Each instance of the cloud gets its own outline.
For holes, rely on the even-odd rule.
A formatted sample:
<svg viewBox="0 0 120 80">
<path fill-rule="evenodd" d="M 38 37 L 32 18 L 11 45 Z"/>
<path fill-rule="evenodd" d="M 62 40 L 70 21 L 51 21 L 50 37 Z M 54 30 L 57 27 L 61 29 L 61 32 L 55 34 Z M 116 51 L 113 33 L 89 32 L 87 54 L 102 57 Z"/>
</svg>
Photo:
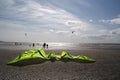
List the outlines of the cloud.
<svg viewBox="0 0 120 80">
<path fill-rule="evenodd" d="M 8 29 L 13 31 L 16 30 L 22 30 L 26 29 L 26 26 L 24 25 L 13 22 L 6 20 L 1 20 L 0 23 L 1 28 L 4 29 Z"/>
<path fill-rule="evenodd" d="M 37 3 L 37 2 L 33 0 L 25 1 L 23 0 L 18 2 L 13 0 L 9 0 L 11 1 L 5 3 L 5 2 L 2 2 L 3 6 L 4 4 L 4 10 L 3 8 L 0 14 L 1 16 L 1 21 L 5 21 L 7 23 L 7 25 L 11 24 L 15 24 L 13 23 L 17 24 L 12 26 L 17 27 L 17 25 L 24 25 L 24 27 L 30 27 L 27 29 L 33 29 L 33 31 L 40 31 L 44 30 L 49 31 L 49 29 L 52 29 L 56 31 L 70 30 L 70 31 L 76 27 L 76 30 L 79 25 L 81 29 L 83 28 L 82 23 L 84 26 L 84 22 L 83 22 L 75 16 L 68 12 L 62 9 L 52 5 L 52 6 L 51 8 L 51 4 L 46 5 L 39 3 Z M 4 20 L 6 20 L 6 19 L 12 22 L 10 24 L 8 21 L 8 23 Z M 9 4 L 9 7 L 6 6 L 6 3 L 7 3 L 8 6 Z"/>
<path fill-rule="evenodd" d="M 120 35 L 120 28 L 116 28 L 118 29 L 114 29 L 110 31 L 112 33 L 110 34 L 116 35 Z"/>
<path fill-rule="evenodd" d="M 120 24 L 120 17 L 116 18 L 114 18 L 110 20 L 100 20 L 99 22 L 107 23 L 112 24 Z"/>
<path fill-rule="evenodd" d="M 106 29 L 101 29 L 97 30 L 97 33 L 95 34 L 86 35 L 85 39 L 87 39 L 91 42 L 96 42 L 109 43 L 113 43 L 111 42 L 115 43 L 119 43 L 120 39 L 119 35 L 120 37 L 120 28 L 116 28 L 114 29 L 110 29 L 112 30 Z"/>
<path fill-rule="evenodd" d="M 100 41 L 108 40 L 108 42 L 110 38 L 116 37 L 118 36 L 120 31 L 118 29 L 114 30 L 109 30 L 99 27 L 97 26 L 99 25 L 92 24 L 93 20 L 89 20 L 89 22 L 86 22 L 76 16 L 65 10 L 51 4 L 48 4 L 38 3 L 37 0 L 19 0 L 21 1 L 15 0 L 1 0 L 0 3 L 0 11 L 1 9 L 0 18 L 0 25 L 1 32 L 0 30 L 1 36 L 0 34 L 1 39 L 10 40 L 10 37 L 8 37 L 8 34 L 12 35 L 11 38 L 12 42 L 14 40 L 19 41 L 17 40 L 26 41 L 64 41 L 68 42 L 71 41 L 76 42 L 80 42 L 89 41 L 87 42 L 93 41 L 93 37 L 96 40 L 102 40 Z M 117 24 L 119 24 L 119 18 L 114 18 L 116 19 L 108 20 L 103 20 L 102 22 L 112 23 Z M 27 33 L 28 35 L 28 39 L 30 40 L 25 39 L 24 33 Z M 90 6 L 89 4 L 81 3 L 79 4 L 86 6 Z M 72 32 L 72 31 L 75 31 L 73 35 Z M 7 34 L 6 32 L 7 30 Z M 5 35 L 2 35 L 3 34 Z M 21 36 L 18 36 L 19 35 Z"/>
<path fill-rule="evenodd" d="M 93 22 L 92 18 L 91 20 L 90 18 L 89 22 Z"/>
<path fill-rule="evenodd" d="M 48 30 L 51 32 L 54 32 L 54 30 L 52 29 Z"/>
<path fill-rule="evenodd" d="M 59 34 L 61 33 L 65 34 L 63 33 L 69 33 L 71 31 L 57 31 L 55 32 Z"/>
<path fill-rule="evenodd" d="M 115 18 L 111 20 L 108 21 L 112 24 L 120 24 L 120 18 Z"/>
<path fill-rule="evenodd" d="M 6 29 L 8 30 L 7 33 L 8 33 L 12 32 L 13 33 L 12 40 L 13 39 L 17 40 L 15 39 L 21 40 L 23 35 L 19 37 L 17 33 L 17 32 L 18 32 L 22 34 L 28 32 L 26 33 L 31 34 L 32 36 L 32 39 L 41 40 L 41 41 L 46 40 L 50 40 L 49 38 L 54 38 L 50 41 L 66 41 L 65 38 L 69 39 L 70 37 L 66 36 L 69 35 L 74 30 L 78 31 L 79 29 L 84 30 L 84 26 L 83 26 L 85 22 L 84 22 L 75 16 L 63 9 L 57 7 L 53 5 L 51 8 L 51 4 L 47 5 L 46 5 L 39 3 L 35 2 L 37 1 L 31 0 L 27 1 L 23 0 L 18 2 L 14 0 L 10 0 L 10 2 L 2 2 L 2 6 L 1 6 L 0 6 L 1 11 L 0 16 L 0 26 L 3 26 L 2 33 L 3 34 L 5 34 L 4 39 L 7 39 L 7 34 L 5 33 Z M 40 38 L 36 37 L 34 37 L 35 35 L 38 36 L 40 36 Z M 39 39 L 43 36 L 44 36 L 43 39 Z M 32 34 L 36 33 L 37 34 L 33 35 Z M 9 6 L 9 7 L 7 6 L 8 4 Z M 0 35 L 0 36 L 4 37 L 1 35 Z M 17 36 L 15 37 L 13 37 L 13 36 Z M 16 29 L 17 31 L 16 33 Z M 2 7 L 2 9 L 1 8 Z"/>
</svg>

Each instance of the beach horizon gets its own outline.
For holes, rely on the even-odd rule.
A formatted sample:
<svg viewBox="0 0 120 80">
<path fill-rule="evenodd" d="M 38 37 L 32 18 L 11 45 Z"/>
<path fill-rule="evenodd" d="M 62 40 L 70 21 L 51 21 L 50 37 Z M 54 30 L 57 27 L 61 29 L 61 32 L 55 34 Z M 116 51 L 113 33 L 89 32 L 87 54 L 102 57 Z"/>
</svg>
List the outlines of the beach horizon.
<svg viewBox="0 0 120 80">
<path fill-rule="evenodd" d="M 108 49 L 109 50 L 110 49 L 115 50 L 119 50 L 120 48 L 120 43 L 73 43 L 59 42 L 10 42 L 0 41 L 0 49 L 9 49 L 14 50 L 12 49 L 19 50 L 27 50 L 32 49 L 43 48 L 43 44 L 45 43 L 48 44 L 48 49 L 47 47 L 44 49 L 55 50 L 53 49 L 58 50 L 56 49 L 61 50 L 59 49 L 64 50 L 62 49 L 67 50 L 82 50 L 97 49 Z M 33 45 L 34 43 L 34 47 Z"/>
</svg>

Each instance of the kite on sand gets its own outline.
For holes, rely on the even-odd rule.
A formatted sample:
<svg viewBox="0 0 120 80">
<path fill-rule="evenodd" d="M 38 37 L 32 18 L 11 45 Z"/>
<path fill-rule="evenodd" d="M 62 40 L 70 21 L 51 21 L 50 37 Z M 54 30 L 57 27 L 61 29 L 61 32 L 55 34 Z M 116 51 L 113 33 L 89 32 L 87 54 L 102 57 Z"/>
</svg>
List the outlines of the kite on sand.
<svg viewBox="0 0 120 80">
<path fill-rule="evenodd" d="M 53 52 L 53 51 L 48 54 L 46 54 L 44 50 L 41 48 L 40 48 L 36 50 L 28 50 L 22 53 L 14 59 L 7 63 L 8 65 L 21 66 L 29 65 L 33 64 L 37 64 L 42 63 L 46 61 L 52 61 L 50 62 L 58 61 L 67 62 L 72 61 L 80 63 L 91 63 L 95 62 L 95 60 L 87 56 L 81 55 L 74 56 L 68 53 L 67 51 L 63 50 L 61 53 L 61 55 L 58 55 Z"/>
</svg>

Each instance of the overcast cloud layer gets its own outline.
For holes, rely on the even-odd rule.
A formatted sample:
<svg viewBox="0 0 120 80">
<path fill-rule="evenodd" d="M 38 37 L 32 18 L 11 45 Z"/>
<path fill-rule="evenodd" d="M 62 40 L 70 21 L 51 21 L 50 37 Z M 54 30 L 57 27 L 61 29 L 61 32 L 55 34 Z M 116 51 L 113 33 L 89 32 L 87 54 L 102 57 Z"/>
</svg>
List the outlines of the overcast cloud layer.
<svg viewBox="0 0 120 80">
<path fill-rule="evenodd" d="M 113 18 L 106 18 L 108 17 L 110 17 L 106 15 L 107 17 L 103 18 L 102 17 L 98 19 L 96 13 L 89 16 L 86 18 L 82 15 L 86 16 L 88 12 L 81 12 L 87 10 L 87 9 L 92 11 L 93 7 L 92 3 L 91 3 L 86 0 L 76 1 L 71 0 L 71 2 L 67 0 L 68 1 L 62 1 L 64 0 L 58 1 L 60 0 L 55 0 L 54 2 L 51 0 L 0 0 L 0 40 L 5 41 L 28 41 L 32 42 L 33 41 L 38 42 L 42 41 L 43 42 L 80 42 L 78 43 L 87 42 L 108 42 L 106 43 L 111 42 L 119 43 L 120 41 L 120 37 L 119 39 L 120 33 L 120 13 L 116 13 L 118 14 L 111 17 Z M 62 7 L 63 3 L 65 7 Z M 96 9 L 100 9 L 102 8 L 98 8 Z M 113 0 L 112 0 L 113 2 L 115 1 Z M 93 16 L 93 18 L 90 17 Z M 77 5 L 75 4 L 78 3 Z M 79 11 L 80 9 L 80 13 Z"/>
</svg>

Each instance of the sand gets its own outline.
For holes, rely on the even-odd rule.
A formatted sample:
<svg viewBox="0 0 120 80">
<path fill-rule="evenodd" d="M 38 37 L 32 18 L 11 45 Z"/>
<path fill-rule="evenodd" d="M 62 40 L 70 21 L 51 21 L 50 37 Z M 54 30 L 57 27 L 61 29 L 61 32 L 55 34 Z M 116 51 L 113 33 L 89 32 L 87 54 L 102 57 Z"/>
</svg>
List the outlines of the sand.
<svg viewBox="0 0 120 80">
<path fill-rule="evenodd" d="M 77 55 L 80 54 L 88 56 L 93 58 L 97 60 L 96 61 L 95 63 L 83 63 L 69 62 L 65 63 L 60 61 L 52 62 L 48 61 L 44 63 L 38 64 L 29 65 L 20 67 L 16 66 L 5 65 L 7 64 L 6 63 L 14 58 L 22 52 L 25 50 L 6 50 L 0 49 L 0 80 L 120 80 L 120 50 L 69 50 L 67 51 L 73 55 Z M 53 50 L 54 52 L 59 54 L 62 50 Z M 47 53 L 51 51 L 51 50 L 46 50 Z"/>
</svg>

